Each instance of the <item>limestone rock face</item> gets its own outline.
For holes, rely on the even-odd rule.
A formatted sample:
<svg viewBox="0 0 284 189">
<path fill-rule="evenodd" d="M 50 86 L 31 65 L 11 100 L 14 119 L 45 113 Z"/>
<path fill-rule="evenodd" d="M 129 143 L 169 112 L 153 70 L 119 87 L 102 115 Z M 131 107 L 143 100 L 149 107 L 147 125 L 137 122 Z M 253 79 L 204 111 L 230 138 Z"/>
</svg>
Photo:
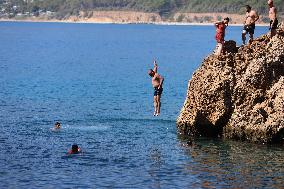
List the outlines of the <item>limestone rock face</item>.
<svg viewBox="0 0 284 189">
<path fill-rule="evenodd" d="M 201 66 L 193 75 L 188 85 L 187 97 L 177 121 L 178 130 L 183 134 L 195 136 L 207 136 L 246 140 L 253 142 L 269 143 L 284 142 L 284 33 L 283 29 L 279 29 L 277 35 L 271 39 L 267 34 L 258 38 L 252 44 L 237 48 L 234 41 L 230 41 L 226 42 L 225 47 L 226 53 L 221 57 L 217 57 L 213 55 L 208 56 L 203 62 Z"/>
</svg>

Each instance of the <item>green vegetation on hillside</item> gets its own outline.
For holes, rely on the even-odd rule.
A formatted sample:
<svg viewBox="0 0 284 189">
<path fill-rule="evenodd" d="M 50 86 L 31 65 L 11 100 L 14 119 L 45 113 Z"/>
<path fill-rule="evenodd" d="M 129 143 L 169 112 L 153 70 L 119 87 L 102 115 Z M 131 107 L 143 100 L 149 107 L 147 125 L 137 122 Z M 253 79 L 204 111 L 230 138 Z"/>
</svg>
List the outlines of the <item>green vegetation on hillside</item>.
<svg viewBox="0 0 284 189">
<path fill-rule="evenodd" d="M 8 0 L 0 0 L 0 14 L 9 13 L 10 16 L 19 13 L 32 13 L 36 16 L 41 12 L 54 12 L 56 17 L 59 18 L 67 17 L 71 15 L 78 15 L 79 11 L 102 10 L 130 10 L 159 13 L 162 17 L 167 17 L 176 12 L 215 12 L 238 13 L 244 13 L 244 5 L 249 4 L 259 11 L 259 13 L 267 13 L 268 8 L 267 5 L 267 0 Z M 284 12 L 284 0 L 274 0 L 279 12 Z"/>
<path fill-rule="evenodd" d="M 245 5 L 250 5 L 260 13 L 262 14 L 267 12 L 268 11 L 267 0 L 201 0 L 189 0 L 185 9 L 186 10 L 191 10 L 191 12 L 217 12 L 238 13 L 243 13 L 245 9 L 244 8 Z M 284 4 L 283 0 L 274 0 L 275 4 L 278 8 L 280 11 L 280 6 L 282 10 L 282 8 Z"/>
</svg>

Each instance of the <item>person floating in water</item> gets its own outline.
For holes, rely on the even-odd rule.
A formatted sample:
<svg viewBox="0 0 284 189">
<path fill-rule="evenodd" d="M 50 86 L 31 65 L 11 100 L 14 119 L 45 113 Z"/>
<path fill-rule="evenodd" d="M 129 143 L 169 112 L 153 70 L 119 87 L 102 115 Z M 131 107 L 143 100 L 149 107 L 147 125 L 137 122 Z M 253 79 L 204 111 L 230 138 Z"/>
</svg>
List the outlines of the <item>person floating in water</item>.
<svg viewBox="0 0 284 189">
<path fill-rule="evenodd" d="M 61 127 L 61 123 L 60 122 L 56 122 L 54 126 L 54 129 L 60 129 Z"/>
<path fill-rule="evenodd" d="M 79 148 L 77 144 L 73 144 L 72 147 L 73 148 L 69 150 L 68 153 L 69 154 L 77 154 L 81 153 L 81 149 Z"/>
<path fill-rule="evenodd" d="M 50 129 L 53 131 L 59 131 L 61 128 L 61 123 L 59 122 L 57 122 L 55 123 L 53 128 Z"/>
<path fill-rule="evenodd" d="M 149 76 L 152 77 L 152 83 L 154 90 L 154 116 L 158 116 L 160 115 L 161 101 L 161 97 L 163 90 L 163 84 L 164 78 L 160 75 L 158 73 L 158 66 L 156 60 L 154 62 L 154 69 L 150 69 L 148 72 Z"/>
<path fill-rule="evenodd" d="M 225 40 L 224 41 L 225 35 L 225 30 L 228 25 L 229 21 L 229 18 L 228 17 L 226 18 L 222 21 L 220 22 L 216 22 L 215 24 L 216 30 L 216 34 L 215 38 L 217 42 L 216 50 L 215 54 L 218 56 L 220 56 L 222 54 Z"/>
<path fill-rule="evenodd" d="M 270 23 L 270 27 L 269 28 L 271 32 L 270 35 L 271 38 L 276 35 L 276 30 L 278 26 L 277 11 L 276 7 L 274 5 L 273 0 L 268 0 L 269 12 Z"/>
<path fill-rule="evenodd" d="M 259 16 L 255 10 L 252 10 L 251 6 L 247 5 L 246 6 L 246 20 L 245 18 L 244 26 L 242 34 L 242 40 L 244 45 L 246 41 L 246 36 L 249 32 L 250 41 L 249 39 L 249 44 L 253 41 L 255 26 L 256 21 L 259 19 Z"/>
</svg>

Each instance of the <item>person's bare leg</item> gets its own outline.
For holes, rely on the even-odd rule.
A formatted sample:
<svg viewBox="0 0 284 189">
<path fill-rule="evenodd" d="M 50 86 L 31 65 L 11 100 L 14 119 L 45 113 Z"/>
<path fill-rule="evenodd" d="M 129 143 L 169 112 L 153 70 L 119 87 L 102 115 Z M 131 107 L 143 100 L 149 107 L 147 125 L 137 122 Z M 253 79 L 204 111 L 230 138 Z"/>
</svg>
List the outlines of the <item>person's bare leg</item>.
<svg viewBox="0 0 284 189">
<path fill-rule="evenodd" d="M 223 55 L 222 54 L 223 48 L 223 44 L 222 43 L 218 43 L 218 47 L 216 55 L 217 54 L 219 56 Z"/>
<path fill-rule="evenodd" d="M 157 95 L 157 117 L 160 113 L 161 103 L 160 98 L 161 100 L 161 96 L 159 95 Z"/>
<path fill-rule="evenodd" d="M 246 33 L 242 33 L 242 37 L 243 45 L 245 45 L 246 39 Z"/>
<path fill-rule="evenodd" d="M 276 35 L 276 29 L 271 29 L 271 33 L 270 36 L 271 38 Z"/>
<path fill-rule="evenodd" d="M 218 55 L 219 42 L 218 44 L 217 42 L 216 47 L 214 51 L 214 54 L 217 55 Z"/>
<path fill-rule="evenodd" d="M 219 56 L 221 55 L 221 50 L 220 52 L 221 44 L 219 43 L 217 43 L 216 55 Z"/>
<path fill-rule="evenodd" d="M 253 41 L 253 36 L 254 38 L 253 34 L 250 34 L 250 39 L 248 43 L 251 44 Z"/>
<path fill-rule="evenodd" d="M 220 46 L 220 53 L 221 55 L 225 52 L 223 52 L 224 45 L 224 41 L 223 41 Z"/>
<path fill-rule="evenodd" d="M 157 114 L 157 109 L 158 105 L 157 100 L 157 96 L 154 96 L 154 116 L 158 115 Z"/>
</svg>

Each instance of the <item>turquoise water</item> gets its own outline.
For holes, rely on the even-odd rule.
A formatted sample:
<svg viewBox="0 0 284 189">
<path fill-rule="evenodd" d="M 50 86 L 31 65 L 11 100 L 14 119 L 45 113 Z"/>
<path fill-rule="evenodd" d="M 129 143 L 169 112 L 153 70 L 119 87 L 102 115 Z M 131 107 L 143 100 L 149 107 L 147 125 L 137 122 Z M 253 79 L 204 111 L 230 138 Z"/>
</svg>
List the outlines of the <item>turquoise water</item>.
<svg viewBox="0 0 284 189">
<path fill-rule="evenodd" d="M 0 128 L 1 133 L 0 142 L 1 146 L 0 163 L 0 188 L 284 188 L 284 148 L 276 146 L 257 145 L 225 140 L 197 139 L 191 147 L 186 145 L 187 140 L 176 132 L 175 122 L 186 96 L 187 82 L 204 57 L 211 52 L 215 45 L 214 35 L 215 29 L 209 26 L 167 26 L 145 25 L 110 25 L 47 23 L 18 23 L 0 22 Z M 160 73 L 165 77 L 164 92 L 162 99 L 162 115 L 157 118 L 152 116 L 153 110 L 152 104 L 153 92 L 150 79 L 147 75 L 147 69 L 151 68 L 154 57 L 158 60 Z M 227 39 L 235 39 L 240 44 L 241 27 L 230 27 L 227 33 Z M 83 149 L 83 154 L 69 156 L 65 154 L 74 142 Z M 56 121 L 60 121 L 63 128 L 58 132 L 52 132 L 50 129 Z M 266 27 L 257 27 L 256 36 L 268 31 Z"/>
</svg>

